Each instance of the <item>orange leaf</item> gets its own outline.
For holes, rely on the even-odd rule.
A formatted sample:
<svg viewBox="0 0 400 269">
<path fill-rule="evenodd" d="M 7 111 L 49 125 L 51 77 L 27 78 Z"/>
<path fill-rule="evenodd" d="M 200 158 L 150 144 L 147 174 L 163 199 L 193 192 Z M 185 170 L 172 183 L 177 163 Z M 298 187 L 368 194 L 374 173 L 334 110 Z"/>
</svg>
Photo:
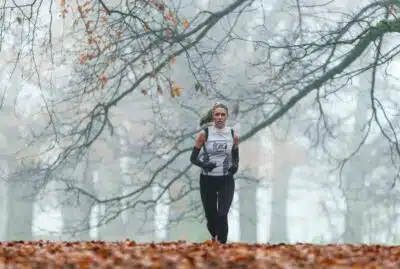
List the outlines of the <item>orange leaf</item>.
<svg viewBox="0 0 400 269">
<path fill-rule="evenodd" d="M 172 97 L 179 97 L 181 95 L 181 91 L 183 88 L 182 86 L 178 85 L 173 85 L 171 88 L 171 93 Z"/>
<path fill-rule="evenodd" d="M 107 84 L 108 80 L 108 78 L 106 74 L 103 74 L 100 78 L 102 88 Z"/>
<path fill-rule="evenodd" d="M 189 24 L 189 22 L 185 19 L 183 23 L 183 25 L 185 29 L 188 28 Z"/>
<path fill-rule="evenodd" d="M 85 261 L 83 261 L 79 263 L 78 262 L 79 268 L 84 269 L 89 269 L 89 262 Z"/>
<path fill-rule="evenodd" d="M 82 53 L 81 55 L 80 53 L 80 64 L 82 64 L 86 63 L 88 57 L 87 54 Z"/>
</svg>

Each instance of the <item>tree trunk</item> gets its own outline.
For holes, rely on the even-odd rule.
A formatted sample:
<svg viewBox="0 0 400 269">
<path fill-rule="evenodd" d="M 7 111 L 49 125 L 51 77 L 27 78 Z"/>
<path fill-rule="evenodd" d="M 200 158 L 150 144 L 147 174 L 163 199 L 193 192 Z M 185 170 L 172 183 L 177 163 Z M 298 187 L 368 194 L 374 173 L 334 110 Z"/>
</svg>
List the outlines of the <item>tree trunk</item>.
<svg viewBox="0 0 400 269">
<path fill-rule="evenodd" d="M 0 193 L 1 191 L 0 198 L 0 215 L 3 216 L 7 216 L 7 207 L 6 209 L 7 201 L 7 186 L 6 182 L 2 181 L 0 181 Z M 6 229 L 7 217 L 4 217 L 0 219 L 0 241 L 4 241 L 6 236 Z"/>
<path fill-rule="evenodd" d="M 238 192 L 239 200 L 239 206 L 240 214 L 239 218 L 240 222 L 240 241 L 248 243 L 256 243 L 258 238 L 257 229 L 258 228 L 257 221 L 257 186 L 257 182 L 252 181 L 248 180 L 241 180 L 236 182 L 239 188 Z"/>
<path fill-rule="evenodd" d="M 284 130 L 277 126 L 277 136 L 272 137 L 273 154 L 272 158 L 271 177 L 271 205 L 270 228 L 270 243 L 288 243 L 289 241 L 288 233 L 287 214 L 290 178 L 294 167 L 306 163 L 307 158 L 303 149 L 295 144 L 291 143 L 290 136 L 286 135 Z"/>
<path fill-rule="evenodd" d="M 128 202 L 134 207 L 127 209 L 125 209 L 124 212 L 109 224 L 106 229 L 111 233 L 115 233 L 120 230 L 118 238 L 128 238 L 140 242 L 154 241 L 154 218 L 155 204 L 150 202 L 150 205 L 146 202 L 153 200 L 153 191 L 151 187 L 148 187 L 142 191 L 139 197 L 134 200 L 130 198 L 124 202 Z M 125 162 L 120 170 L 120 180 L 118 182 L 119 186 L 115 185 L 114 187 L 119 189 L 119 194 L 124 194 L 124 184 L 128 184 L 127 193 L 146 185 L 150 178 L 150 175 L 141 171 L 137 171 L 135 166 L 129 156 L 125 156 Z"/>
<path fill-rule="evenodd" d="M 127 215 L 127 219 L 124 225 L 125 229 L 125 235 L 129 238 L 134 240 L 138 242 L 146 242 L 155 240 L 154 235 L 154 209 L 155 205 L 152 205 L 149 209 L 148 205 L 142 205 L 139 202 L 134 208 L 126 211 Z M 152 200 L 152 188 L 147 188 L 140 197 L 140 201 L 147 201 Z M 133 203 L 138 200 L 134 200 Z"/>
<path fill-rule="evenodd" d="M 356 154 L 347 162 L 344 170 L 345 190 L 344 192 L 346 204 L 345 223 L 343 238 L 344 243 L 359 243 L 363 242 L 363 222 L 366 198 L 364 194 L 365 178 L 365 168 L 363 168 L 363 164 L 362 155 Z M 358 99 L 356 109 L 354 114 L 355 120 L 353 132 L 349 144 L 353 151 L 355 146 L 359 144 L 364 135 L 362 129 L 367 119 L 369 108 L 369 91 L 367 90 L 370 86 L 369 81 L 370 81 L 369 76 L 372 72 L 365 72 L 360 78 L 360 86 Z"/>
<path fill-rule="evenodd" d="M 61 201 L 61 210 L 63 222 L 62 234 L 63 240 L 91 240 L 90 232 L 91 224 L 90 222 L 91 218 L 91 214 L 93 206 L 93 200 L 86 196 L 82 194 L 72 193 L 66 193 L 70 196 Z M 87 159 L 84 165 L 82 174 L 77 177 L 82 181 L 76 183 L 83 189 L 90 193 L 94 193 L 93 172 L 90 166 Z"/>
<path fill-rule="evenodd" d="M 98 229 L 98 236 L 100 240 L 113 241 L 122 240 L 129 236 L 126 235 L 124 222 L 122 216 L 122 205 L 118 200 L 112 204 L 112 209 L 110 204 L 100 204 L 100 221 L 101 223 Z M 103 170 L 99 174 L 99 184 L 101 189 L 100 193 L 104 195 L 98 195 L 102 197 L 112 198 L 123 195 L 122 190 L 121 182 L 119 179 L 119 177 L 112 173 L 108 173 Z M 116 175 L 120 175 L 119 171 L 115 171 Z M 129 214 L 130 211 L 126 211 L 125 213 Z M 109 195 L 105 194 L 109 191 Z"/>
<path fill-rule="evenodd" d="M 287 243 L 289 240 L 287 232 L 287 210 L 289 187 L 289 181 L 291 173 L 290 166 L 285 169 L 280 169 L 276 175 L 276 177 L 272 178 L 271 187 L 271 205 L 270 228 L 270 236 L 269 243 Z"/>
<path fill-rule="evenodd" d="M 6 240 L 33 240 L 33 230 L 32 232 L 34 212 L 33 212 L 36 193 L 34 189 L 34 180 L 29 179 L 19 175 L 11 173 L 6 183 L 7 187 L 6 200 L 7 213 L 6 230 L 5 234 Z"/>
<path fill-rule="evenodd" d="M 345 228 L 343 238 L 344 243 L 363 243 L 363 229 L 364 207 L 365 202 L 363 197 L 364 175 L 361 169 L 359 157 L 355 156 L 347 165 L 349 165 L 348 170 L 345 176 L 345 199 L 346 203 L 345 224 Z"/>
</svg>

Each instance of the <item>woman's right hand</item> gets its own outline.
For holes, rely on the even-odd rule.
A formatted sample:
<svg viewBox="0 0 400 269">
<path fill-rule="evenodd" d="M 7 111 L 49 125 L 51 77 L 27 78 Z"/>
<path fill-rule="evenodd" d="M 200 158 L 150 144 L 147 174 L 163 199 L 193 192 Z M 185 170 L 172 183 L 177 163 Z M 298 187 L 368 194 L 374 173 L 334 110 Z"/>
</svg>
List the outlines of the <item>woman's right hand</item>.
<svg viewBox="0 0 400 269">
<path fill-rule="evenodd" d="M 205 163 L 202 168 L 207 172 L 209 172 L 213 170 L 217 166 L 216 163 L 212 162 L 208 163 Z"/>
</svg>

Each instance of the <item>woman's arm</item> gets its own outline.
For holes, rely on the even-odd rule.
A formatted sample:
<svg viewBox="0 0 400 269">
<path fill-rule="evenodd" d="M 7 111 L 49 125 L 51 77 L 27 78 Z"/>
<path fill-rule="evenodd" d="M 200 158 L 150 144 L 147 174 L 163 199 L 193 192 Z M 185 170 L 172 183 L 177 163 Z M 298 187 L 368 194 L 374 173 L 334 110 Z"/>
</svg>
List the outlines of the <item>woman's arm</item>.
<svg viewBox="0 0 400 269">
<path fill-rule="evenodd" d="M 238 133 L 234 133 L 233 146 L 233 148 L 238 148 L 239 142 L 239 138 L 237 134 Z"/>
<path fill-rule="evenodd" d="M 194 147 L 198 149 L 199 151 L 205 142 L 205 131 L 203 130 L 201 130 L 198 134 L 196 138 Z"/>
<path fill-rule="evenodd" d="M 232 151 L 232 165 L 229 170 L 229 171 L 232 175 L 236 173 L 238 169 L 239 163 L 239 138 L 237 134 L 235 132 L 234 135 Z"/>
<path fill-rule="evenodd" d="M 216 166 L 216 164 L 214 163 L 205 163 L 199 160 L 198 157 L 199 153 L 201 148 L 205 142 L 205 131 L 203 130 L 197 135 L 196 139 L 195 144 L 192 151 L 190 159 L 191 163 L 207 171 L 209 171 L 213 170 Z"/>
</svg>

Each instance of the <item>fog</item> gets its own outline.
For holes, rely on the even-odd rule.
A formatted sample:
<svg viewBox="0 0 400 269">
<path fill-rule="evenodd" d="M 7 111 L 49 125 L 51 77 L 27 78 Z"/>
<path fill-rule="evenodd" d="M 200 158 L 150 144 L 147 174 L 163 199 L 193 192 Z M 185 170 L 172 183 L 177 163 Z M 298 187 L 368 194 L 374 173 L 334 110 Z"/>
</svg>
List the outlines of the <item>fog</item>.
<svg viewBox="0 0 400 269">
<path fill-rule="evenodd" d="M 159 10 L 160 1 L 145 1 L 148 5 L 111 0 L 104 6 L 100 2 L 75 4 L 62 2 L 1 0 L 0 88 L 1 150 L 0 240 L 122 240 L 128 238 L 139 242 L 183 240 L 199 242 L 209 239 L 199 192 L 199 168 L 192 165 L 189 160 L 201 115 L 216 102 L 224 102 L 229 108 L 228 124 L 240 135 L 240 162 L 233 204 L 229 212 L 229 242 L 289 243 L 300 242 L 325 243 L 398 243 L 399 190 L 398 183 L 400 148 L 398 139 L 400 98 L 398 89 L 399 41 L 400 23 L 393 14 L 391 1 L 302 1 L 224 0 L 206 1 L 188 0 L 163 2 L 167 16 Z"/>
</svg>

